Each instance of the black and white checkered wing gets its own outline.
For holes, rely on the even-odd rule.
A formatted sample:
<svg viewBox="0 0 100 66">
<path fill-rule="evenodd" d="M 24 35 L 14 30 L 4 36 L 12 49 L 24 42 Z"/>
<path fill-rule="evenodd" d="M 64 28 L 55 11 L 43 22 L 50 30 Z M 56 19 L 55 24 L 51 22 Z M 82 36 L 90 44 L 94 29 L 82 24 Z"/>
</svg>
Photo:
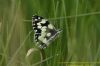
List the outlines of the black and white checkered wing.
<svg viewBox="0 0 100 66">
<path fill-rule="evenodd" d="M 35 15 L 32 17 L 32 26 L 35 33 L 34 34 L 34 39 L 36 43 L 37 46 L 38 44 L 38 47 L 42 48 L 42 49 L 47 47 L 50 43 L 60 32 L 59 30 L 56 30 L 52 24 L 50 24 L 48 20 L 43 18 L 43 17 Z"/>
</svg>

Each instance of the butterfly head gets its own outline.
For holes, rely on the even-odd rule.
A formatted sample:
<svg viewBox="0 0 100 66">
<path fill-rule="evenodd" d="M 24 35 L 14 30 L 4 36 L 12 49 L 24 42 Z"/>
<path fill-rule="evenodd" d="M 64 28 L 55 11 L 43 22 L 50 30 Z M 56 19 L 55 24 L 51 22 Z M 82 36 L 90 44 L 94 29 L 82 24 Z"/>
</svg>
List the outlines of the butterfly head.
<svg viewBox="0 0 100 66">
<path fill-rule="evenodd" d="M 42 17 L 37 15 L 33 15 L 32 18 L 32 20 L 36 21 L 40 21 L 44 18 Z"/>
</svg>

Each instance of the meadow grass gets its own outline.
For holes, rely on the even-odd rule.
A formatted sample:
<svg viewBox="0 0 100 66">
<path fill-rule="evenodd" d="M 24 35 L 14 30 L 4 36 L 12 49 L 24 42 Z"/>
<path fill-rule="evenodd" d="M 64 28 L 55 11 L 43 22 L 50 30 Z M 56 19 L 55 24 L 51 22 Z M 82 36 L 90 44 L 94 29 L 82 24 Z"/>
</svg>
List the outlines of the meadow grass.
<svg viewBox="0 0 100 66">
<path fill-rule="evenodd" d="M 0 66 L 100 66 L 100 4 L 99 6 L 100 1 L 98 0 L 0 0 Z M 27 51 L 31 48 L 37 49 L 34 44 L 35 44 L 34 40 L 33 39 L 34 34 L 31 23 L 31 19 L 33 14 L 37 14 L 49 20 L 57 29 L 61 29 L 62 31 L 58 37 L 44 50 L 39 50 L 39 49 L 33 52 L 27 57 L 26 58 Z M 41 59 L 42 57 L 42 61 Z"/>
</svg>

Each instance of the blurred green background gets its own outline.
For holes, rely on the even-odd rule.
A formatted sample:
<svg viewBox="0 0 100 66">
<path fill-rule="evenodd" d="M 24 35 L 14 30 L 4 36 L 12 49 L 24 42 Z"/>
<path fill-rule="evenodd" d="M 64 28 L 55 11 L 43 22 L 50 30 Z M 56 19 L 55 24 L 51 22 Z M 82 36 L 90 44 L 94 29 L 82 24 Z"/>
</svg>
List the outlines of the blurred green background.
<svg viewBox="0 0 100 66">
<path fill-rule="evenodd" d="M 100 0 L 0 0 L 0 66 L 100 66 L 100 22 Z M 44 50 L 45 52 L 46 60 L 44 61 L 45 65 L 41 65 L 41 60 L 40 51 L 35 51 L 27 58 L 25 57 L 29 49 L 34 47 L 34 43 L 33 39 L 34 33 L 32 29 L 31 22 L 32 15 L 35 15 L 33 14 L 37 14 L 41 16 L 42 16 L 50 21 L 50 23 L 54 24 L 56 28 L 62 29 L 63 30 L 59 37 L 52 42 L 48 48 Z"/>
</svg>

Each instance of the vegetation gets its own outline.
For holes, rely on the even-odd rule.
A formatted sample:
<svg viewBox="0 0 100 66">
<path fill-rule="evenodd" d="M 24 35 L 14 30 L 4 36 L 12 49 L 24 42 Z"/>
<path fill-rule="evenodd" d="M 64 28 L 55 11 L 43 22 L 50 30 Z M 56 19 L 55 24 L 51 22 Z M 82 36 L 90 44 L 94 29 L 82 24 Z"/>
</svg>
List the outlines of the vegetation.
<svg viewBox="0 0 100 66">
<path fill-rule="evenodd" d="M 0 0 L 0 66 L 44 66 L 88 66 L 100 66 L 100 4 L 100 0 Z M 34 33 L 32 29 L 31 20 L 33 14 L 37 14 L 46 18 L 50 21 L 50 23 L 54 24 L 56 28 L 63 30 L 61 34 L 51 43 L 49 47 L 42 51 L 38 50 L 37 49 L 34 45 L 35 44 L 33 40 Z M 30 56 L 26 57 L 27 52 L 30 48 L 34 48 L 35 50 L 36 51 L 32 52 Z M 41 57 L 45 57 L 44 60 L 41 60 Z"/>
</svg>

